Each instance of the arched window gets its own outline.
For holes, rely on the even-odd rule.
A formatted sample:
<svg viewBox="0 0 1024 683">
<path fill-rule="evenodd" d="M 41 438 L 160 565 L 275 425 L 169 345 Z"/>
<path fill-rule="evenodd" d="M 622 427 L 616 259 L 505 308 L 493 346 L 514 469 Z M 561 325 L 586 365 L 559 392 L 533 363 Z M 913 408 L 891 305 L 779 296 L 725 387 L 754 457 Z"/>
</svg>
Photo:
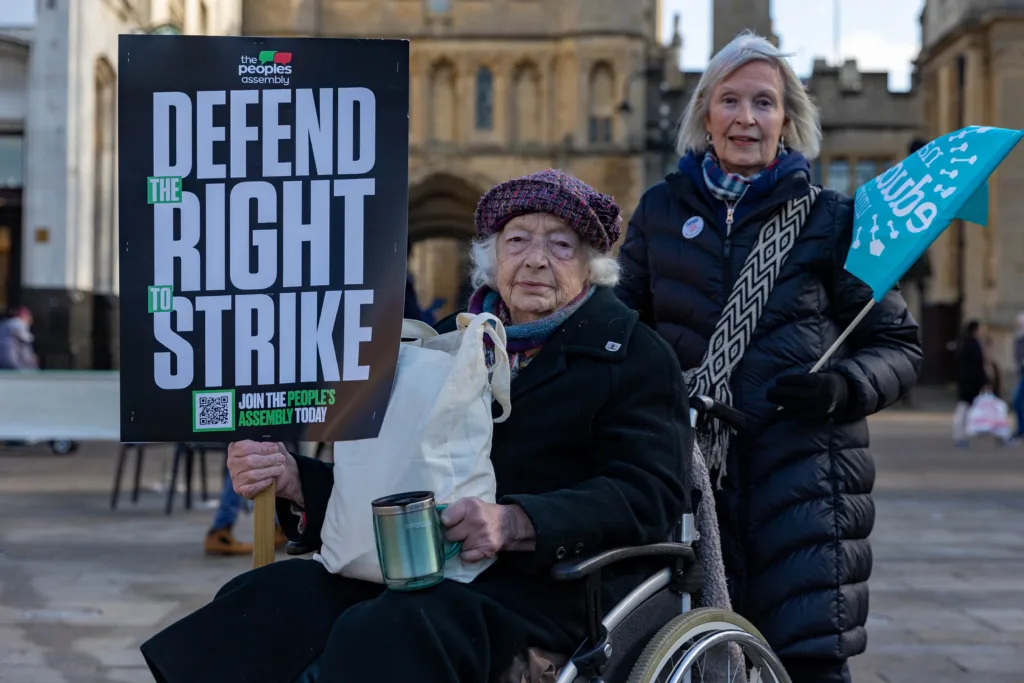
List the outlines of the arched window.
<svg viewBox="0 0 1024 683">
<path fill-rule="evenodd" d="M 428 86 L 428 138 L 430 142 L 454 142 L 457 128 L 456 87 L 455 69 L 449 61 L 440 61 L 433 66 L 430 72 Z"/>
<path fill-rule="evenodd" d="M 542 138 L 542 106 L 540 73 L 535 65 L 529 62 L 524 62 L 518 66 L 514 73 L 512 87 L 512 101 L 510 121 L 510 137 L 513 142 L 522 143 L 539 142 Z"/>
<path fill-rule="evenodd" d="M 494 100 L 493 77 L 491 70 L 486 67 L 480 67 L 477 72 L 476 79 L 475 122 L 477 130 L 491 130 L 493 126 L 493 104 Z"/>
<path fill-rule="evenodd" d="M 612 139 L 613 116 L 615 109 L 614 82 L 614 75 L 611 65 L 605 62 L 598 62 L 591 70 L 589 81 L 589 99 L 588 136 L 590 143 L 610 143 Z"/>
</svg>

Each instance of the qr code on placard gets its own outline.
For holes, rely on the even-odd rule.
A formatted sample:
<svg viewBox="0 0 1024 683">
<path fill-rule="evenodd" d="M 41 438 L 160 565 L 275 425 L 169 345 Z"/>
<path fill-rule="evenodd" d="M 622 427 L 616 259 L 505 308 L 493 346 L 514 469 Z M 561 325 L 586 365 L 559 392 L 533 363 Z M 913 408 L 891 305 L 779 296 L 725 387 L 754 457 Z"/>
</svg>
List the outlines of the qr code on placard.
<svg viewBox="0 0 1024 683">
<path fill-rule="evenodd" d="M 230 430 L 234 428 L 234 414 L 233 410 L 234 396 L 234 391 L 223 391 L 213 392 L 194 392 L 194 431 Z"/>
</svg>

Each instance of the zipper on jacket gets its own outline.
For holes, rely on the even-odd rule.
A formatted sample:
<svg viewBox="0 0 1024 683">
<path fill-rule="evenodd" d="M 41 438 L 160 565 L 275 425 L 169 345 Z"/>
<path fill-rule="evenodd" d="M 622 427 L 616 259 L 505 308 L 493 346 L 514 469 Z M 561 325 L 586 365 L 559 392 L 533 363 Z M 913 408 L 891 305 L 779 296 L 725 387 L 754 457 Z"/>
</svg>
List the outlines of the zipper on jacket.
<svg viewBox="0 0 1024 683">
<path fill-rule="evenodd" d="M 726 219 L 726 234 L 723 246 L 723 258 L 725 271 L 726 297 L 730 295 L 733 285 L 733 281 L 731 263 L 731 237 L 736 208 L 738 204 L 743 198 L 749 188 L 748 184 L 743 190 L 739 197 L 733 202 L 724 201 L 727 210 Z"/>
<path fill-rule="evenodd" d="M 724 201 L 727 209 L 726 222 L 726 237 L 731 236 L 734 219 L 735 210 L 741 200 L 742 201 L 746 193 L 749 189 L 749 185 L 746 185 L 738 198 L 734 201 L 730 202 L 727 200 Z"/>
<path fill-rule="evenodd" d="M 731 237 L 736 205 L 742 200 L 742 195 L 733 202 L 724 201 L 727 209 L 726 220 L 726 234 L 723 245 L 723 258 L 725 274 L 726 288 L 726 296 L 728 297 L 733 285 L 731 262 Z"/>
</svg>

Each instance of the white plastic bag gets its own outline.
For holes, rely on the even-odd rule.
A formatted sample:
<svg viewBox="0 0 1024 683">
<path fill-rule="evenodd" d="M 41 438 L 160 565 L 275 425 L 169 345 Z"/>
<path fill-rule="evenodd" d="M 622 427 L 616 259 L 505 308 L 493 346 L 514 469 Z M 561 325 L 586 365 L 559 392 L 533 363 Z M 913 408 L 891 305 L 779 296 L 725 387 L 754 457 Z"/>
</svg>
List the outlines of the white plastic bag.
<svg viewBox="0 0 1024 683">
<path fill-rule="evenodd" d="M 416 490 L 432 490 L 439 505 L 472 495 L 490 503 L 496 502 L 496 481 L 490 458 L 494 422 L 503 422 L 510 414 L 510 376 L 504 327 L 497 317 L 484 313 L 474 316 L 464 313 L 457 317 L 457 330 L 440 336 L 423 322 L 403 321 L 403 338 L 415 340 L 401 344 L 392 394 L 378 438 L 336 443 L 334 450 L 334 484 L 321 534 L 323 546 L 314 557 L 332 573 L 376 583 L 384 583 L 374 542 L 371 501 L 382 496 Z M 445 578 L 468 583 L 489 567 L 494 560 L 466 564 L 457 555 L 445 564 Z M 491 377 L 485 363 L 484 335 L 493 340 L 496 359 Z M 492 418 L 492 400 L 503 407 L 500 417 Z"/>
<path fill-rule="evenodd" d="M 966 433 L 969 438 L 982 435 L 992 435 L 1004 440 L 1009 439 L 1012 432 L 1012 427 L 1010 422 L 1008 405 L 1003 401 L 990 392 L 984 392 L 975 399 L 967 414 L 966 423 Z"/>
</svg>

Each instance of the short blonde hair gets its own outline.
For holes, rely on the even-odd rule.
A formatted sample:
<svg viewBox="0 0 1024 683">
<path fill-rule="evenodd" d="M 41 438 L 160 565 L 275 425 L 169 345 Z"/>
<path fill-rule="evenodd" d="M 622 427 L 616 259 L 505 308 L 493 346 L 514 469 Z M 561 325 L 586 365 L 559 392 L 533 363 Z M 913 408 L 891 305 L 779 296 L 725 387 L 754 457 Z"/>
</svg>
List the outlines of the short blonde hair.
<svg viewBox="0 0 1024 683">
<path fill-rule="evenodd" d="M 485 238 L 474 240 L 471 244 L 470 254 L 472 262 L 471 283 L 474 289 L 485 286 L 496 289 L 497 259 L 496 241 L 499 234 L 493 234 Z M 612 287 L 619 283 L 620 265 L 614 257 L 603 254 L 584 241 L 581 245 L 588 257 L 589 283 L 594 285 Z"/>
<path fill-rule="evenodd" d="M 783 81 L 783 109 L 789 121 L 783 129 L 787 147 L 798 151 L 810 160 L 819 156 L 821 141 L 820 113 L 811 100 L 803 84 L 781 51 L 765 38 L 746 31 L 736 37 L 710 60 L 682 116 L 676 143 L 677 153 L 682 156 L 690 152 L 703 153 L 707 147 L 706 120 L 710 104 L 710 95 L 714 88 L 739 68 L 753 61 L 765 61 L 777 68 Z"/>
</svg>

